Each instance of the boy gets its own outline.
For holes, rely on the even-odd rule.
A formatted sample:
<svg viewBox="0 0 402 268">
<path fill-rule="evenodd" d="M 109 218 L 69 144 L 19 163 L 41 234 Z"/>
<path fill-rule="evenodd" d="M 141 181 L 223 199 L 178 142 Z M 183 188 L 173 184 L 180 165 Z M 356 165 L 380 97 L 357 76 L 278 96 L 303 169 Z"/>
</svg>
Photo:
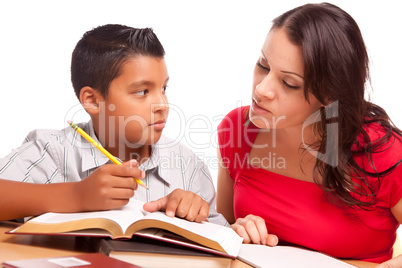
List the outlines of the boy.
<svg viewBox="0 0 402 268">
<path fill-rule="evenodd" d="M 192 221 L 200 222 L 207 219 L 218 224 L 227 224 L 226 220 L 215 209 L 215 191 L 207 167 L 187 148 L 161 135 L 169 112 L 168 103 L 165 92 L 169 78 L 164 58 L 164 49 L 156 36 L 151 29 L 137 29 L 121 25 L 104 25 L 87 32 L 77 44 L 72 55 L 71 72 L 72 83 L 76 94 L 82 105 L 91 117 L 91 122 L 78 125 L 113 155 L 123 162 L 123 165 L 115 165 L 105 156 L 70 127 L 60 131 L 54 130 L 37 130 L 30 133 L 21 147 L 0 160 L 0 220 L 12 219 L 41 214 L 47 212 L 73 212 L 111 209 L 123 206 L 133 197 L 146 203 L 144 209 L 150 211 L 163 210 L 169 216 L 177 216 Z M 149 189 L 139 187 L 133 178 L 142 179 Z"/>
</svg>

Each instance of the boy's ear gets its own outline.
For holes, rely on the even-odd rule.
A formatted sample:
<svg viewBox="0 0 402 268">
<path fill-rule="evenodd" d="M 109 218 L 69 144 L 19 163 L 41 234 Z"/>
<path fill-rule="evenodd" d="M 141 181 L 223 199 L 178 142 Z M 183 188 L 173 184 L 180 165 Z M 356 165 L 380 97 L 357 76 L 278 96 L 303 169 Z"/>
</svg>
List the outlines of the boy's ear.
<svg viewBox="0 0 402 268">
<path fill-rule="evenodd" d="M 91 115 L 94 115 L 99 113 L 99 104 L 103 99 L 103 98 L 99 93 L 99 92 L 91 87 L 87 86 L 86 86 L 81 89 L 80 94 L 80 101 L 85 110 Z"/>
</svg>

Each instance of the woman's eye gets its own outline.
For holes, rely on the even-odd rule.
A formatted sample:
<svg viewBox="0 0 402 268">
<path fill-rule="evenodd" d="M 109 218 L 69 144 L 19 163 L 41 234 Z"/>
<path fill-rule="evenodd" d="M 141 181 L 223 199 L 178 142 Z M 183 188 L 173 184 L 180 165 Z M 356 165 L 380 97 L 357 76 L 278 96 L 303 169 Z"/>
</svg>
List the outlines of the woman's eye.
<svg viewBox="0 0 402 268">
<path fill-rule="evenodd" d="M 270 69 L 269 68 L 264 66 L 258 61 L 256 65 L 265 71 L 268 71 L 269 73 Z"/>
<path fill-rule="evenodd" d="M 164 86 L 162 89 L 162 92 L 165 93 L 167 89 L 168 86 Z"/>
<path fill-rule="evenodd" d="M 300 88 L 299 86 L 293 86 L 289 84 L 285 81 L 283 81 L 284 85 L 289 88 L 295 90 L 296 90 Z"/>
<path fill-rule="evenodd" d="M 149 91 L 146 89 L 145 90 L 137 91 L 136 90 L 135 95 L 142 96 L 146 95 Z"/>
</svg>

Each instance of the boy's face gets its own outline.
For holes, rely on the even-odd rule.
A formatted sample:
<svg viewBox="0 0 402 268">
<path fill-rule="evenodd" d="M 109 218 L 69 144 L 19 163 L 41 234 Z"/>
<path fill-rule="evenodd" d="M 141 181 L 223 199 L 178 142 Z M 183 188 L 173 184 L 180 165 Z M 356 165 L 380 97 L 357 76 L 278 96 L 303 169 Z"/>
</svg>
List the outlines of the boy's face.
<svg viewBox="0 0 402 268">
<path fill-rule="evenodd" d="M 156 58 L 148 56 L 138 56 L 129 59 L 121 68 L 121 74 L 110 83 L 108 95 L 103 104 L 101 103 L 99 118 L 99 138 L 105 142 L 110 147 L 121 148 L 127 146 L 131 148 L 138 148 L 138 146 L 155 144 L 160 138 L 167 119 L 169 110 L 167 97 L 165 92 L 169 78 L 166 65 L 164 58 Z M 105 133 L 102 139 L 102 132 Z"/>
</svg>

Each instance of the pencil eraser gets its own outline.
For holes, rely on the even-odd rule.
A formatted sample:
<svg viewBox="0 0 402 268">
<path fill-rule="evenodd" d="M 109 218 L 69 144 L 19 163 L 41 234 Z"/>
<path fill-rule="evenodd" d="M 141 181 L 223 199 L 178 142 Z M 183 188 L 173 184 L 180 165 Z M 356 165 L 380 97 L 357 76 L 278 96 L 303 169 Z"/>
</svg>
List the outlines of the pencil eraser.
<svg viewBox="0 0 402 268">
<path fill-rule="evenodd" d="M 71 124 L 71 121 L 69 120 L 66 122 L 69 124 Z"/>
</svg>

